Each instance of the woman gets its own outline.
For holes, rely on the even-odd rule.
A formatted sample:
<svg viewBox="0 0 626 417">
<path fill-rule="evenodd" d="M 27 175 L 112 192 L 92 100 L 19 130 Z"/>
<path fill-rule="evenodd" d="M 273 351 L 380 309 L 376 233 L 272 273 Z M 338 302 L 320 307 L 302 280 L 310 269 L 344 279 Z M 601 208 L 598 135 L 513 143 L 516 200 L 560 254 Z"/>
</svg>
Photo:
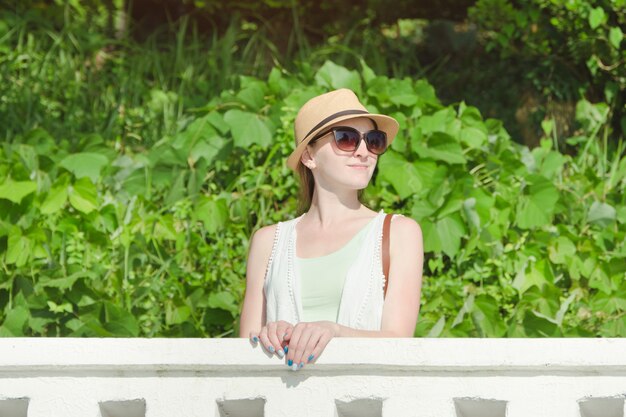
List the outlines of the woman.
<svg viewBox="0 0 626 417">
<path fill-rule="evenodd" d="M 306 212 L 298 218 L 261 228 L 252 236 L 247 267 L 247 284 L 240 324 L 240 337 L 250 337 L 255 344 L 258 340 L 267 351 L 282 358 L 286 355 L 287 363 L 294 371 L 315 360 L 333 337 L 412 337 L 418 317 L 422 277 L 423 249 L 421 228 L 414 220 L 400 215 L 392 216 L 389 244 L 389 279 L 386 284 L 381 261 L 382 227 L 385 213 L 372 211 L 359 201 L 360 191 L 367 187 L 379 158 L 393 140 L 398 130 L 398 122 L 391 117 L 369 113 L 350 89 L 340 89 L 312 98 L 299 111 L 295 121 L 296 148 L 287 161 L 287 165 L 299 174 L 301 185 L 301 209 Z"/>
</svg>

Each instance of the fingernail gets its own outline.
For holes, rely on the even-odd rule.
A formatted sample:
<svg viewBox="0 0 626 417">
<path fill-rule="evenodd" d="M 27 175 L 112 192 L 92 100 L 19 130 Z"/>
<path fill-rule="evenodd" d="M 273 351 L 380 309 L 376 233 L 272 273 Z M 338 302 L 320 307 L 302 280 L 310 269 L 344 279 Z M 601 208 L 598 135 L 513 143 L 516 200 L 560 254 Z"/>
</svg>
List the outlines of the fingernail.
<svg viewBox="0 0 626 417">
<path fill-rule="evenodd" d="M 285 354 L 288 353 L 288 346 L 285 346 L 284 348 L 284 352 Z"/>
<path fill-rule="evenodd" d="M 293 360 L 288 360 L 288 365 L 290 368 L 293 364 Z"/>
<path fill-rule="evenodd" d="M 298 369 L 298 365 L 294 363 L 292 366 L 292 370 L 295 371 L 299 370 Z"/>
<path fill-rule="evenodd" d="M 304 366 L 304 362 L 301 362 L 299 366 L 299 368 L 303 368 Z"/>
<path fill-rule="evenodd" d="M 254 336 L 252 339 L 254 343 L 257 343 L 259 340 L 257 336 Z"/>
<path fill-rule="evenodd" d="M 310 362 L 314 357 L 314 355 L 312 354 L 309 356 L 307 361 Z"/>
<path fill-rule="evenodd" d="M 270 352 L 274 352 L 275 350 L 275 349 L 271 344 L 268 348 L 268 349 Z"/>
<path fill-rule="evenodd" d="M 276 352 L 279 357 L 282 358 L 283 358 L 285 354 L 283 350 L 279 350 Z"/>
</svg>

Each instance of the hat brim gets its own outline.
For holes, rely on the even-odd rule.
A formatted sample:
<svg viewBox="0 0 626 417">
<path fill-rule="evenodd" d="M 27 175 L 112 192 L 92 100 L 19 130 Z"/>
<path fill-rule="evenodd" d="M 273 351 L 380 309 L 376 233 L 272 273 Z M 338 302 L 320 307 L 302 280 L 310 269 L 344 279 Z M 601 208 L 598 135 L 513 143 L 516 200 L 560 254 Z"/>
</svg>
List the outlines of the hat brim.
<svg viewBox="0 0 626 417">
<path fill-rule="evenodd" d="M 385 115 L 365 113 L 356 115 L 354 114 L 337 117 L 328 123 L 309 133 L 295 149 L 288 158 L 286 163 L 289 168 L 295 171 L 297 171 L 301 156 L 309 142 L 318 134 L 330 126 L 335 125 L 339 122 L 357 118 L 369 118 L 375 121 L 379 130 L 384 131 L 387 135 L 388 146 L 390 146 L 397 134 L 399 129 L 399 124 L 394 118 Z"/>
</svg>

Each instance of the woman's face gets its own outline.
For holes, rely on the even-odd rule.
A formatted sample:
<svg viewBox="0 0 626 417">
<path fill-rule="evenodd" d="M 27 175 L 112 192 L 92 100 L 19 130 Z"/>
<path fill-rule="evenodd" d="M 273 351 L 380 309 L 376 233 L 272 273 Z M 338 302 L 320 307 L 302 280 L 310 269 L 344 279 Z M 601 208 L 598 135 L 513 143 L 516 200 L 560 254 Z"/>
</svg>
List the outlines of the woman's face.
<svg viewBox="0 0 626 417">
<path fill-rule="evenodd" d="M 357 149 L 351 152 L 338 149 L 332 133 L 328 133 L 313 144 L 308 146 L 301 159 L 304 164 L 313 172 L 316 183 L 327 189 L 338 186 L 344 189 L 353 189 L 358 190 L 366 188 L 373 174 L 379 156 L 368 151 L 364 140 L 361 140 Z M 366 118 L 353 118 L 345 121 L 341 121 L 329 126 L 327 130 L 335 126 L 351 126 L 362 133 L 375 128 L 372 121 Z"/>
</svg>

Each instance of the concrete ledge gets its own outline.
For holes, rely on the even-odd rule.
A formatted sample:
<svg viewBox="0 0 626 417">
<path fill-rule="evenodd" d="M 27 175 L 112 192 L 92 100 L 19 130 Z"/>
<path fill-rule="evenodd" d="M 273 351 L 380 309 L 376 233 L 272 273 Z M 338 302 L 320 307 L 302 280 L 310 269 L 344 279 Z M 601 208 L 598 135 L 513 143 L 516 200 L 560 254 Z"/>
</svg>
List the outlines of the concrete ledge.
<svg viewBox="0 0 626 417">
<path fill-rule="evenodd" d="M 621 371 L 626 371 L 626 339 L 434 339 L 394 339 L 338 338 L 331 341 L 314 366 L 320 369 L 334 369 L 345 366 L 374 367 L 380 369 L 424 369 L 437 370 L 454 369 L 459 370 L 468 369 L 520 370 L 527 369 L 547 370 L 586 369 Z M 209 370 L 242 366 L 266 368 L 281 365 L 285 361 L 265 353 L 259 345 L 255 346 L 246 339 L 154 339 L 120 338 L 0 338 L 0 371 L 66 369 L 94 369 L 177 370 Z"/>
<path fill-rule="evenodd" d="M 269 355 L 246 339 L 164 339 L 0 338 L 0 417 L 171 417 L 175 416 L 222 417 L 295 416 L 378 417 L 403 416 L 428 417 L 624 417 L 624 400 L 626 396 L 626 339 L 333 339 L 316 363 L 294 372 L 285 365 L 285 360 Z"/>
</svg>

